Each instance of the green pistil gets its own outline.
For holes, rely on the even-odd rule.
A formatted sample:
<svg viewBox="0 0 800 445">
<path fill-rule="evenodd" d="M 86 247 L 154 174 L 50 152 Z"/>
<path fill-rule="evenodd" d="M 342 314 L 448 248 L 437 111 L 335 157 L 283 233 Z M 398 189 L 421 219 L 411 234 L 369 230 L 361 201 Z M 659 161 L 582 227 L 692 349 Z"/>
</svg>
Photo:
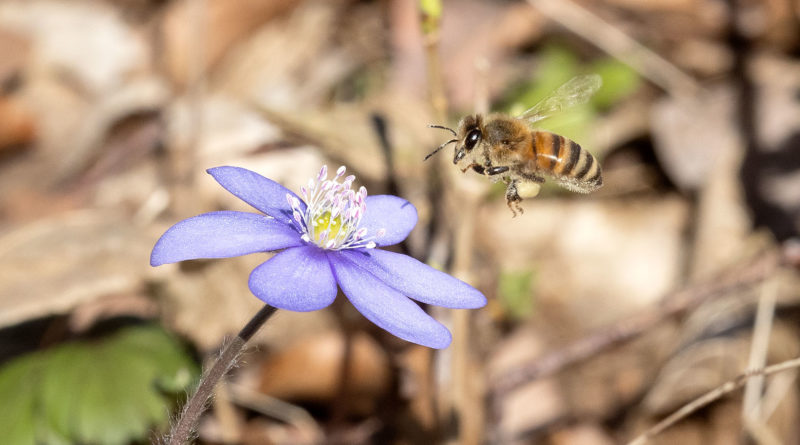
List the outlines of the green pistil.
<svg viewBox="0 0 800 445">
<path fill-rule="evenodd" d="M 331 219 L 331 211 L 327 211 L 313 219 L 313 228 L 315 236 L 315 241 L 318 243 L 322 243 L 321 234 L 326 230 L 328 230 L 328 240 L 336 239 L 337 236 L 342 229 L 342 223 L 341 214 Z"/>
</svg>

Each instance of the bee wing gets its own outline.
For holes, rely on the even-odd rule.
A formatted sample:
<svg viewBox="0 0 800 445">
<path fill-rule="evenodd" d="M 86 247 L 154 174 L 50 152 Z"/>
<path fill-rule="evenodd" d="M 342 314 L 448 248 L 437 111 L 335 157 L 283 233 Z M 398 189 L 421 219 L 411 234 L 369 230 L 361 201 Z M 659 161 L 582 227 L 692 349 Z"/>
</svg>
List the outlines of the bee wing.
<svg viewBox="0 0 800 445">
<path fill-rule="evenodd" d="M 533 123 L 546 118 L 556 113 L 580 104 L 586 103 L 589 99 L 602 85 L 602 80 L 600 76 L 596 74 L 588 74 L 574 77 L 562 85 L 532 107 L 517 117 L 526 120 L 530 123 Z"/>
</svg>

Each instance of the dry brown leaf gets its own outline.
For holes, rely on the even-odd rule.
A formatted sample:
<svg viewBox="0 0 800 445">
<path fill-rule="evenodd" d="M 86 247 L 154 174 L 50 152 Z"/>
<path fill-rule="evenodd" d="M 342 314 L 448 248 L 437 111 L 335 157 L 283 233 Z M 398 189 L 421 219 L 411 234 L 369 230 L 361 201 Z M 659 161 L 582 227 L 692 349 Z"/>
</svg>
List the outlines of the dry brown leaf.
<svg viewBox="0 0 800 445">
<path fill-rule="evenodd" d="M 215 65 L 226 52 L 259 26 L 295 6 L 296 2 L 285 0 L 266 1 L 256 0 L 214 0 L 203 2 L 186 1 L 171 2 L 164 16 L 162 31 L 165 49 L 163 56 L 171 76 L 180 85 L 184 86 L 196 78 L 198 74 Z"/>
<path fill-rule="evenodd" d="M 23 36 L 4 27 L 0 27 L 0 54 L 4 54 L 0 62 L 0 85 L 3 89 L 9 87 L 8 83 L 14 81 L 14 77 L 20 75 L 30 55 L 30 49 L 31 41 Z"/>
<path fill-rule="evenodd" d="M 645 412 L 653 414 L 667 414 L 693 399 L 717 387 L 739 375 L 747 368 L 751 331 L 745 330 L 734 335 L 716 336 L 698 340 L 682 347 L 663 367 L 644 399 Z M 784 324 L 780 323 L 775 325 L 770 335 L 769 364 L 796 357 L 800 350 L 800 342 L 796 337 L 796 332 Z M 708 318 L 708 312 L 717 314 L 717 318 L 724 318 L 718 313 L 724 302 L 720 301 L 707 311 L 697 312 L 696 323 Z M 719 329 L 725 329 L 718 320 L 713 324 Z M 738 319 L 731 319 L 730 323 L 736 323 Z"/>
<path fill-rule="evenodd" d="M 110 295 L 132 293 L 141 285 L 141 278 L 149 264 L 149 254 L 152 243 L 151 235 L 130 223 L 129 219 L 120 213 L 84 210 L 51 217 L 7 232 L 0 237 L 0 328 L 36 318 L 68 313 L 79 305 Z"/>
<path fill-rule="evenodd" d="M 710 89 L 697 97 L 666 97 L 654 105 L 651 112 L 651 121 L 655 152 L 666 173 L 677 186 L 685 190 L 696 190 L 704 185 L 719 159 L 735 160 L 742 154 L 743 146 L 736 126 L 735 111 L 735 94 L 730 84 Z M 736 168 L 730 165 L 729 170 Z"/>
<path fill-rule="evenodd" d="M 30 112 L 35 123 L 37 142 L 35 155 L 38 165 L 30 167 L 26 175 L 48 185 L 61 184 L 64 180 L 73 179 L 101 156 L 104 139 L 115 123 L 132 114 L 155 109 L 163 105 L 167 95 L 163 84 L 152 72 L 150 47 L 144 33 L 124 20 L 118 9 L 101 2 L 65 2 L 38 0 L 27 2 L 0 2 L 0 26 L 9 28 L 29 40 L 31 57 L 27 58 L 16 96 Z"/>
<path fill-rule="evenodd" d="M 452 109 L 472 110 L 476 86 L 480 81 L 476 62 L 482 60 L 490 66 L 489 86 L 490 96 L 494 97 L 506 90 L 513 74 L 510 61 L 516 50 L 535 41 L 544 31 L 546 22 L 540 13 L 525 3 L 505 3 L 470 1 L 459 1 L 458 6 L 452 5 L 443 16 L 441 35 L 441 52 L 443 56 L 443 67 L 446 86 Z M 524 78 L 529 78 L 531 74 L 526 72 Z"/>
<path fill-rule="evenodd" d="M 510 393 L 498 402 L 500 418 L 498 428 L 502 443 L 525 443 L 514 441 L 519 440 L 520 434 L 545 427 L 566 415 L 568 406 L 554 378 L 547 378 L 531 382 Z M 495 376 L 504 375 L 518 366 L 533 360 L 546 350 L 545 336 L 534 327 L 525 327 L 518 330 L 501 341 L 487 363 L 489 382 Z"/>
<path fill-rule="evenodd" d="M 567 427 L 555 432 L 551 435 L 550 442 L 551 445 L 611 445 L 615 443 L 606 431 L 598 425 L 590 423 L 584 423 L 577 425 Z"/>
<path fill-rule="evenodd" d="M 228 53 L 210 80 L 210 86 L 214 91 L 236 98 L 244 103 L 254 103 L 267 108 L 279 110 L 304 110 L 328 102 L 331 89 L 363 63 L 368 54 L 356 50 L 343 34 L 341 19 L 353 12 L 343 10 L 343 2 L 304 1 L 299 3 L 291 12 L 264 25 Z M 364 26 L 366 22 L 354 24 L 357 28 Z"/>
<path fill-rule="evenodd" d="M 531 199 L 524 202 L 525 213 L 513 219 L 502 197 L 495 198 L 479 214 L 478 247 L 491 263 L 507 270 L 531 269 L 537 278 L 532 296 L 542 303 L 559 305 L 583 328 L 599 327 L 629 315 L 638 309 L 654 303 L 678 284 L 683 258 L 682 240 L 688 217 L 687 202 L 675 196 L 658 200 L 646 199 L 620 201 L 601 201 L 582 199 Z"/>
<path fill-rule="evenodd" d="M 345 409 L 352 413 L 369 414 L 374 412 L 376 405 L 389 388 L 390 380 L 389 360 L 385 353 L 372 338 L 364 334 L 356 334 L 350 339 L 352 343 L 351 358 L 346 371 L 346 379 L 342 380 L 341 375 L 345 350 L 345 336 L 339 331 L 328 331 L 286 343 L 281 351 L 269 356 L 262 365 L 260 389 L 263 393 L 281 399 L 311 401 L 325 404 L 333 402 L 339 394 L 346 394 L 347 400 Z M 346 388 L 340 387 L 343 382 Z"/>
</svg>

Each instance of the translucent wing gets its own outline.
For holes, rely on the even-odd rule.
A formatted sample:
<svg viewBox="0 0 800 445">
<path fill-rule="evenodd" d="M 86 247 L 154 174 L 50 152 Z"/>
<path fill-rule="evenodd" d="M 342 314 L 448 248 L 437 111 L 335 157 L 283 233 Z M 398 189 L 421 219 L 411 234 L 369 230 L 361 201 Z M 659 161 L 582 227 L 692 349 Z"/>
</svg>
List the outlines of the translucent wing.
<svg viewBox="0 0 800 445">
<path fill-rule="evenodd" d="M 527 121 L 533 123 L 546 118 L 555 113 L 580 104 L 586 103 L 593 94 L 599 89 L 602 84 L 602 80 L 600 76 L 596 74 L 588 74 L 574 77 L 562 85 L 531 108 L 521 114 L 518 117 Z"/>
</svg>

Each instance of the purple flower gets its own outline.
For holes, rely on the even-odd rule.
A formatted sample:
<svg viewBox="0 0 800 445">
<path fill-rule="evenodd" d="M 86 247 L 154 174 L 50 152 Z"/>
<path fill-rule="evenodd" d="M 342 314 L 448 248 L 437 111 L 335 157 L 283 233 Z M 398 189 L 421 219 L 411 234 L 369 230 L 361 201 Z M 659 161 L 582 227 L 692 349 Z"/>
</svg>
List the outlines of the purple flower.
<svg viewBox="0 0 800 445">
<path fill-rule="evenodd" d="M 417 222 L 416 208 L 404 199 L 389 195 L 367 196 L 366 189 L 352 190 L 353 176 L 344 177 L 345 167 L 340 167 L 332 179 L 328 179 L 326 167 L 301 190 L 301 197 L 275 182 L 247 169 L 226 166 L 209 169 L 209 173 L 227 190 L 266 215 L 233 211 L 222 211 L 203 214 L 179 222 L 166 231 L 155 245 L 151 255 L 151 265 L 156 266 L 190 259 L 232 257 L 251 253 L 283 250 L 253 270 L 249 279 L 249 287 L 258 298 L 275 307 L 295 311 L 311 311 L 325 308 L 333 302 L 337 294 L 337 285 L 360 312 L 378 326 L 405 340 L 434 348 L 446 348 L 452 340 L 449 331 L 410 300 L 452 308 L 477 308 L 486 305 L 486 298 L 471 286 L 410 257 L 376 248 L 396 244 L 405 239 Z"/>
</svg>

